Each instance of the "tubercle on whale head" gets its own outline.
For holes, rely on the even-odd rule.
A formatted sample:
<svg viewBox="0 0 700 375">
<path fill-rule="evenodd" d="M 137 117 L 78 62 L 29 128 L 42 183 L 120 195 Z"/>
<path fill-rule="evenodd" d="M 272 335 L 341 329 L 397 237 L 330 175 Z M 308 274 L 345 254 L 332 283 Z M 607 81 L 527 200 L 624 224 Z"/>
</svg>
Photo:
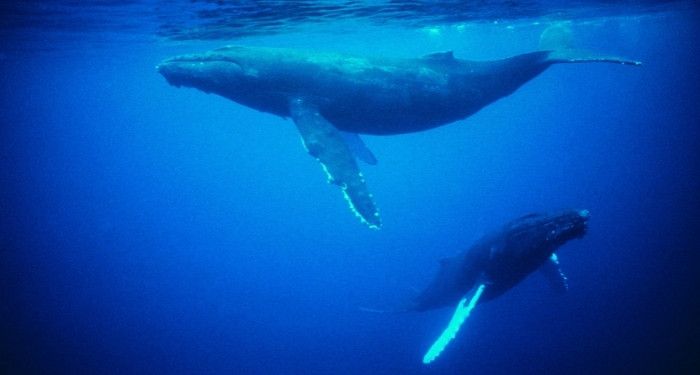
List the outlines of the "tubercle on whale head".
<svg viewBox="0 0 700 375">
<path fill-rule="evenodd" d="M 586 209 L 579 209 L 581 210 L 577 210 L 578 215 L 578 219 L 581 223 L 580 224 L 582 227 L 582 231 L 579 237 L 581 237 L 587 233 L 588 229 L 588 221 L 590 218 L 590 211 Z"/>
<path fill-rule="evenodd" d="M 582 210 L 578 210 L 578 213 L 581 218 L 587 222 L 587 221 L 590 217 L 590 211 L 586 209 L 580 209 Z"/>
<path fill-rule="evenodd" d="M 586 209 L 575 209 L 573 210 L 566 211 L 557 216 L 554 220 L 554 227 L 552 234 L 556 237 L 555 241 L 560 242 L 565 242 L 571 239 L 581 238 L 588 232 L 588 221 L 590 218 L 590 211 Z"/>
<path fill-rule="evenodd" d="M 583 209 L 572 209 L 549 214 L 532 214 L 526 215 L 508 224 L 507 230 L 512 238 L 520 238 L 519 241 L 526 239 L 528 240 L 543 241 L 553 246 L 557 247 L 572 239 L 581 238 L 585 235 L 588 229 L 588 221 L 590 217 L 590 211 Z"/>
</svg>

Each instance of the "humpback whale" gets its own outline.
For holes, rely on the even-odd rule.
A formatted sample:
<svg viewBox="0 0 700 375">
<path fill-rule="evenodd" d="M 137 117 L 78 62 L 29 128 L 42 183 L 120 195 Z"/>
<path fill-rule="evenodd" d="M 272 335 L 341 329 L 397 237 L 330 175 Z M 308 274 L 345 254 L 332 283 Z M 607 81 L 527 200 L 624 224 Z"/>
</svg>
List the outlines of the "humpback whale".
<svg viewBox="0 0 700 375">
<path fill-rule="evenodd" d="M 634 65 L 641 63 L 614 57 L 600 56 L 573 50 L 538 51 L 493 61 L 471 61 L 456 58 L 451 51 L 434 53 L 419 58 L 405 59 L 371 58 L 277 48 L 229 46 L 203 53 L 177 56 L 161 62 L 156 68 L 171 85 L 189 87 L 216 94 L 253 109 L 292 119 L 308 152 L 321 163 L 331 182 L 341 187 L 351 207 L 361 220 L 373 228 L 379 228 L 381 224 L 379 213 L 355 159 L 372 164 L 376 163 L 376 159 L 357 134 L 388 135 L 422 131 L 466 118 L 491 103 L 510 94 L 553 64 L 561 63 L 600 62 Z"/>
<path fill-rule="evenodd" d="M 436 359 L 445 347 L 454 337 L 474 307 L 479 303 L 488 301 L 500 296 L 515 286 L 532 273 L 539 269 L 556 291 L 565 292 L 568 288 L 567 280 L 560 268 L 555 251 L 569 240 L 584 236 L 590 214 L 588 210 L 569 210 L 551 214 L 529 214 L 510 222 L 497 231 L 483 237 L 466 251 L 455 256 L 442 259 L 438 273 L 406 311 L 425 311 L 452 305 L 458 305 L 448 326 L 434 343 L 424 357 L 423 362 L 427 364 Z M 471 296 L 467 297 L 471 290 Z"/>
</svg>

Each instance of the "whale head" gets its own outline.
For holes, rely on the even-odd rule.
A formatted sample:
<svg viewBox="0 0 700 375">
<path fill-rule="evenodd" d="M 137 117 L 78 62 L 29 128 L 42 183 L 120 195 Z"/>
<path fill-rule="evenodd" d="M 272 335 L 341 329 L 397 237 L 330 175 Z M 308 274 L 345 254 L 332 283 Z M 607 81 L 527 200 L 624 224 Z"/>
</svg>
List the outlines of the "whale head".
<svg viewBox="0 0 700 375">
<path fill-rule="evenodd" d="M 553 250 L 570 240 L 583 237 L 586 233 L 588 228 L 588 221 L 590 217 L 590 211 L 583 209 L 572 209 L 550 214 L 533 214 L 527 215 L 508 224 L 509 241 L 512 241 L 531 244 L 532 248 L 538 248 L 548 252 Z"/>
<path fill-rule="evenodd" d="M 190 54 L 173 57 L 165 60 L 156 66 L 157 71 L 172 85 L 179 87 L 183 86 L 196 88 L 206 92 L 212 92 L 220 94 L 224 88 L 237 87 L 245 82 L 246 77 L 251 75 L 250 68 L 245 67 L 246 63 L 235 53 L 227 53 L 227 51 L 215 50 L 200 54 Z"/>
<path fill-rule="evenodd" d="M 287 79 L 290 75 L 280 62 L 287 52 L 283 50 L 278 50 L 237 46 L 228 46 L 203 53 L 182 55 L 167 59 L 156 66 L 157 71 L 173 86 L 195 88 L 207 93 L 214 93 L 249 107 L 283 116 L 288 116 L 289 93 L 294 91 L 293 76 L 291 82 Z"/>
<path fill-rule="evenodd" d="M 586 209 L 579 209 L 566 211 L 552 217 L 552 221 L 553 231 L 552 235 L 558 243 L 563 243 L 569 240 L 583 237 L 586 233 L 588 229 L 588 221 L 590 217 L 590 212 Z"/>
</svg>

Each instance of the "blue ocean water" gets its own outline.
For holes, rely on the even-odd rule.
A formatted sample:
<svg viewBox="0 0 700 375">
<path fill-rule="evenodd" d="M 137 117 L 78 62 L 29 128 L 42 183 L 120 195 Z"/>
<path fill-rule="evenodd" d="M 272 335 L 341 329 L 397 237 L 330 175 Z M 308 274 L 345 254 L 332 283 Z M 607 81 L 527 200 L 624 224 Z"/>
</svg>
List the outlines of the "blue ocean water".
<svg viewBox="0 0 700 375">
<path fill-rule="evenodd" d="M 589 374 L 698 373 L 700 351 L 698 252 L 700 245 L 700 167 L 698 7 L 692 2 L 577 2 L 565 7 L 557 2 L 497 2 L 469 7 L 459 2 L 293 2 L 32 1 L 0 4 L 0 303 L 0 374 Z M 291 122 L 191 89 L 170 87 L 154 68 L 161 60 L 182 53 L 200 52 L 228 44 L 276 46 L 374 56 L 411 57 L 451 49 L 460 59 L 495 59 L 536 50 L 542 30 L 560 21 L 572 28 L 575 46 L 640 60 L 642 67 L 595 64 L 556 65 L 514 93 L 464 120 L 429 131 L 395 136 L 363 136 L 380 163 L 362 168 L 382 214 L 383 229 L 370 230 L 353 217 L 337 188 L 327 183 L 317 163 L 307 155 Z M 556 296 L 536 274 L 499 299 L 476 307 L 461 333 L 433 365 L 422 365 L 422 356 L 450 318 L 451 308 L 422 313 L 376 314 L 360 311 L 362 306 L 391 310 L 411 300 L 436 272 L 439 259 L 462 251 L 480 236 L 525 213 L 574 207 L 592 211 L 588 235 L 563 247 L 558 255 L 569 280 L 569 294 Z"/>
</svg>

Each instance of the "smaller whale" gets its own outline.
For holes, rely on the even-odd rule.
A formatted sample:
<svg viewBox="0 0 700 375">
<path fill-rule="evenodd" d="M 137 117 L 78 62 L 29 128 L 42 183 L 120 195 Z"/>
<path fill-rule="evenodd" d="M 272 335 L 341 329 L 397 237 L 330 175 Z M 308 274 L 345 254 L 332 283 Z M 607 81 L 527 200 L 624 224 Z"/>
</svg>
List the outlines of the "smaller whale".
<svg viewBox="0 0 700 375">
<path fill-rule="evenodd" d="M 497 298 L 515 286 L 532 273 L 539 270 L 557 291 L 563 292 L 568 289 L 567 280 L 560 268 L 555 251 L 570 240 L 584 236 L 590 215 L 588 210 L 569 210 L 552 214 L 530 214 L 517 219 L 505 225 L 501 230 L 485 236 L 466 251 L 458 255 L 441 260 L 439 272 L 428 286 L 407 310 L 412 311 L 425 311 L 452 305 L 457 305 L 456 311 L 447 327 L 424 356 L 423 363 L 427 364 L 435 360 L 454 337 L 476 304 Z"/>
</svg>

